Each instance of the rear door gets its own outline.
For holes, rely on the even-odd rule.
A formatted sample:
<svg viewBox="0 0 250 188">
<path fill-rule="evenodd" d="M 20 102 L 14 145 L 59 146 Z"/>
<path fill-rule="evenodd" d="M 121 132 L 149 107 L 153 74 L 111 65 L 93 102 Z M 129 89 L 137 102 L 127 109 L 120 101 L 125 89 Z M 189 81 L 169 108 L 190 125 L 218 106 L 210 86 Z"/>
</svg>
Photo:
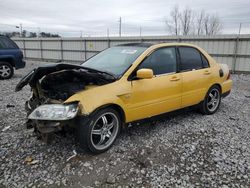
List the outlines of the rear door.
<svg viewBox="0 0 250 188">
<path fill-rule="evenodd" d="M 208 61 L 206 59 L 204 55 L 197 49 L 192 47 L 184 46 L 179 46 L 178 49 L 180 60 L 180 67 L 179 65 L 180 72 L 182 76 L 182 107 L 190 106 L 196 104 L 197 104 L 204 99 L 206 93 L 210 85 L 211 76 L 211 72 Z"/>
</svg>

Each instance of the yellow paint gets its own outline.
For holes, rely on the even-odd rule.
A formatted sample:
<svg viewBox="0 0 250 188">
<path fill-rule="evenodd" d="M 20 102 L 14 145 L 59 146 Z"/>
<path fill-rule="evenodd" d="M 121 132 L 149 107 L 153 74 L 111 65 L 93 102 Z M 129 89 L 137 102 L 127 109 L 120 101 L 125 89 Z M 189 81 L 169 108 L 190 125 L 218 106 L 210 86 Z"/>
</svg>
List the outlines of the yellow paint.
<svg viewBox="0 0 250 188">
<path fill-rule="evenodd" d="M 136 76 L 138 79 L 149 79 L 153 78 L 154 74 L 153 76 L 153 70 L 149 69 L 143 69 L 145 68 L 138 70 Z"/>
<path fill-rule="evenodd" d="M 100 107 L 112 104 L 120 106 L 123 110 L 125 115 L 125 121 L 129 122 L 145 118 L 193 105 L 197 104 L 203 100 L 210 87 L 215 84 L 219 84 L 222 89 L 222 94 L 232 89 L 232 80 L 226 80 L 228 71 L 225 66 L 217 64 L 213 58 L 202 49 L 194 45 L 182 43 L 163 43 L 161 44 L 157 44 L 150 47 L 142 54 L 140 56 L 120 79 L 112 83 L 101 86 L 89 86 L 84 90 L 77 93 L 64 102 L 66 103 L 74 101 L 79 101 L 79 105 L 82 115 L 88 115 Z M 146 56 L 150 54 L 155 50 L 162 47 L 173 46 L 180 46 L 178 45 L 195 47 L 197 49 L 208 59 L 210 66 L 209 68 L 178 73 L 167 74 L 163 75 L 155 76 L 152 78 L 129 81 L 128 77 Z M 219 77 L 219 69 L 222 68 L 224 73 L 225 73 L 223 77 Z M 141 74 L 150 74 L 145 72 Z"/>
<path fill-rule="evenodd" d="M 93 43 L 89 42 L 89 43 L 88 45 L 91 50 L 93 47 Z"/>
</svg>

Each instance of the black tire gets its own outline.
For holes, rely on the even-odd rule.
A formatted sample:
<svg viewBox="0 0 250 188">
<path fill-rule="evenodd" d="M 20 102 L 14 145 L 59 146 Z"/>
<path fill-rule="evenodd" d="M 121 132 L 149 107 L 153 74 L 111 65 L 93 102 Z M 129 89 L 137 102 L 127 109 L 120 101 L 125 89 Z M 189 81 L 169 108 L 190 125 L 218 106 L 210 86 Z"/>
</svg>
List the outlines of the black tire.
<svg viewBox="0 0 250 188">
<path fill-rule="evenodd" d="M 200 112 L 205 115 L 210 115 L 215 113 L 218 109 L 220 105 L 221 101 L 221 91 L 219 87 L 220 86 L 214 85 L 208 91 L 204 100 L 201 102 L 200 107 Z M 212 96 L 214 97 L 214 101 L 213 102 Z M 213 105 L 214 103 L 214 107 Z"/>
<path fill-rule="evenodd" d="M 121 126 L 122 124 L 120 116 L 118 112 L 112 108 L 105 108 L 97 111 L 90 115 L 88 118 L 84 117 L 79 117 L 77 121 L 76 127 L 78 140 L 80 144 L 80 147 L 86 151 L 90 151 L 95 154 L 98 154 L 107 151 L 114 143 L 120 132 Z M 106 126 L 107 127 L 111 125 L 111 119 L 114 124 L 114 127 L 110 129 L 106 127 L 104 131 L 105 124 Z M 101 143 L 103 136 L 105 144 L 101 145 Z M 114 118 L 114 123 L 112 119 L 112 118 Z M 96 129 L 97 126 L 100 129 Z M 107 137 L 107 141 L 105 142 L 105 141 Z M 108 123 L 103 123 L 106 122 Z M 107 136 L 109 135 L 110 137 Z M 95 142 L 97 141 L 98 143 Z"/>
<path fill-rule="evenodd" d="M 10 63 L 6 62 L 0 62 L 0 79 L 8 79 L 12 77 L 14 73 L 14 71 L 13 67 Z"/>
</svg>

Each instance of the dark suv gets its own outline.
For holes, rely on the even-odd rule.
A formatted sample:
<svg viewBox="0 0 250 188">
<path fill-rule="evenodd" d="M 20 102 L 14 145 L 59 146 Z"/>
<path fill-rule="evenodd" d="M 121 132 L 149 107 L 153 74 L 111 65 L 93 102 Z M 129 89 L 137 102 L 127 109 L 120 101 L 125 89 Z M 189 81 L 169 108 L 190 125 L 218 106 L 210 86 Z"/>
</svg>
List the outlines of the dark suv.
<svg viewBox="0 0 250 188">
<path fill-rule="evenodd" d="M 23 61 L 23 53 L 15 43 L 15 42 L 10 39 L 9 38 L 4 36 L 0 36 L 0 79 L 7 79 L 12 77 L 14 72 L 14 66 L 16 70 L 17 69 L 24 68 L 25 66 L 25 61 Z"/>
</svg>

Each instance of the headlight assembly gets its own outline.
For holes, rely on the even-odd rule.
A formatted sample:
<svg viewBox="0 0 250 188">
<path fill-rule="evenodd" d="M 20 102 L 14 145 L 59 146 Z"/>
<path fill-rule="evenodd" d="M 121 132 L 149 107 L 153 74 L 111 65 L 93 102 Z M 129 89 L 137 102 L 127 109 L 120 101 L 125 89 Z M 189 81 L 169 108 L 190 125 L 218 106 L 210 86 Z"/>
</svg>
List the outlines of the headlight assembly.
<svg viewBox="0 0 250 188">
<path fill-rule="evenodd" d="M 73 118 L 77 115 L 78 109 L 78 104 L 45 104 L 47 105 L 42 105 L 36 108 L 28 117 L 28 119 L 41 120 L 54 120 L 58 121 L 63 120 L 68 120 Z"/>
</svg>

